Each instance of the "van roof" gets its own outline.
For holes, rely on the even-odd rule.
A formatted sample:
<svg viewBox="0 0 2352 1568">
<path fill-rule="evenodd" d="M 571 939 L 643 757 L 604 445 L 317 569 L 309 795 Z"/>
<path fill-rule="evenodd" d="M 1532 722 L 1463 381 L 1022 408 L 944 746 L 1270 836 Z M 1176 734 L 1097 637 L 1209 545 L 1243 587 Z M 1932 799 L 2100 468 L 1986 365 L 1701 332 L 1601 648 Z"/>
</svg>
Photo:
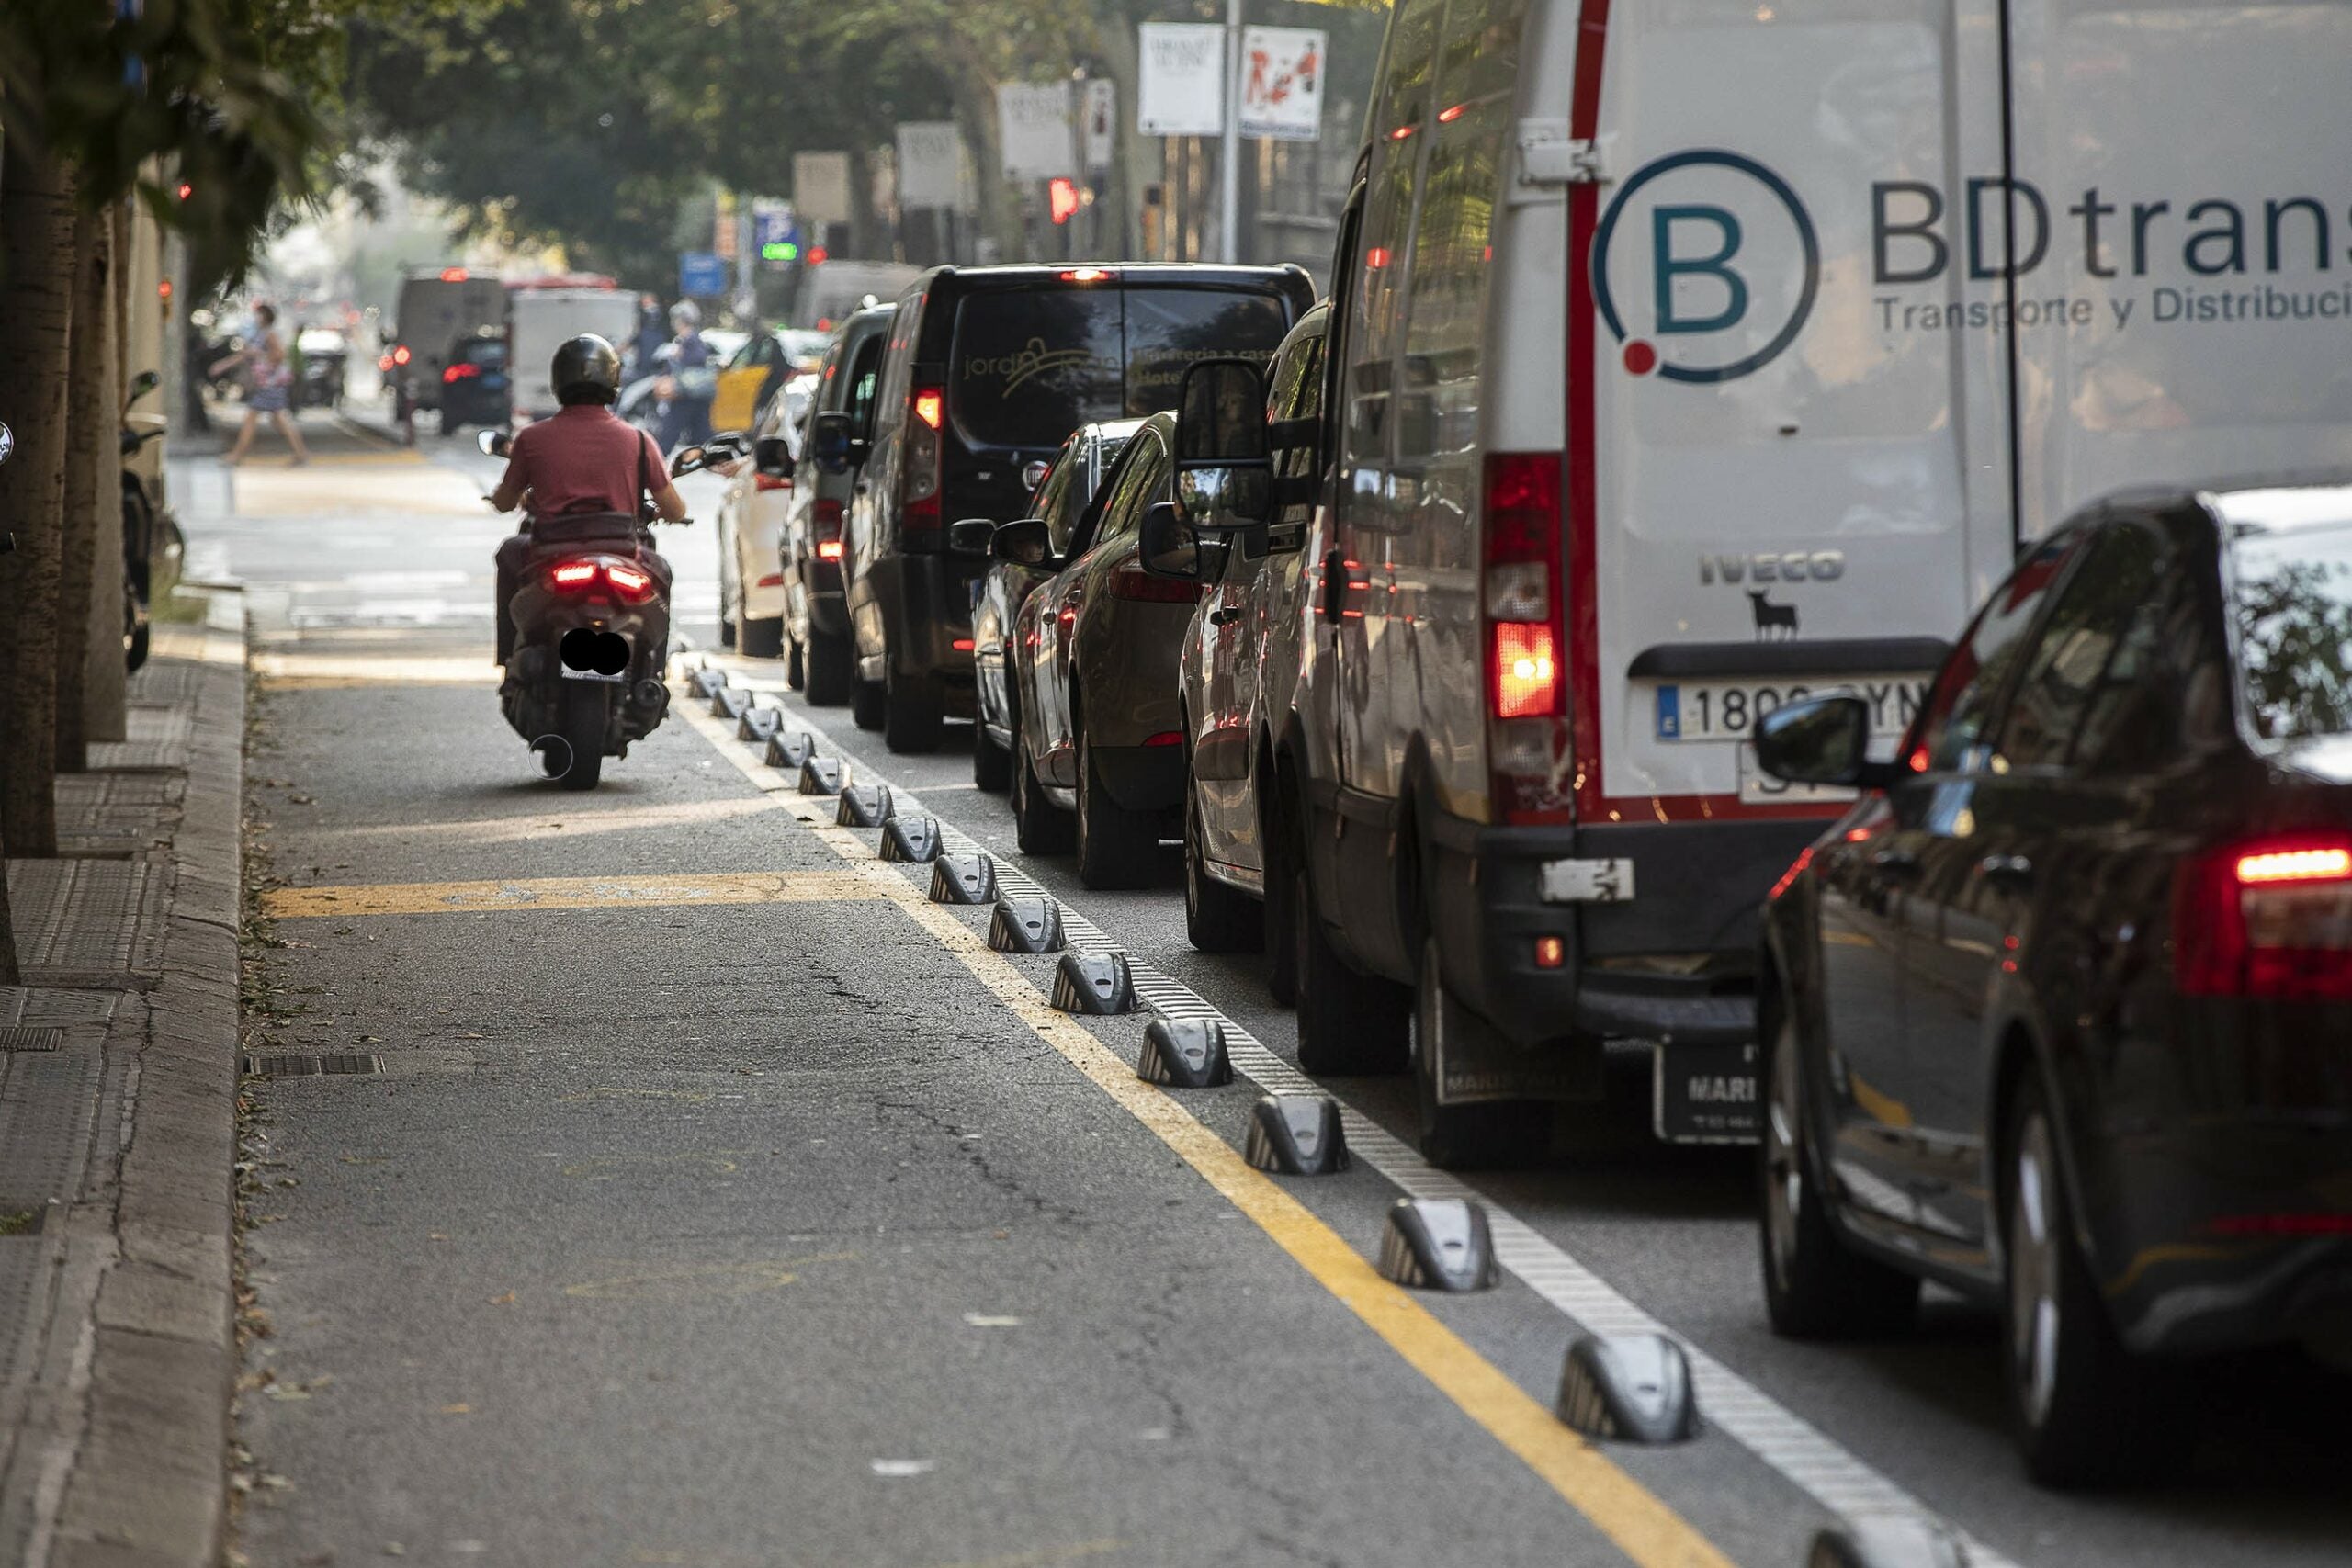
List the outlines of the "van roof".
<svg viewBox="0 0 2352 1568">
<path fill-rule="evenodd" d="M 1295 264 L 1262 265 L 1182 263 L 1073 262 L 1036 264 L 944 265 L 929 269 L 918 282 L 926 291 L 933 283 L 949 278 L 982 284 L 1057 281 L 1082 271 L 1098 271 L 1105 275 L 1098 280 L 1104 283 L 1215 283 L 1261 284 L 1294 276 L 1305 280 L 1308 275 Z"/>
</svg>

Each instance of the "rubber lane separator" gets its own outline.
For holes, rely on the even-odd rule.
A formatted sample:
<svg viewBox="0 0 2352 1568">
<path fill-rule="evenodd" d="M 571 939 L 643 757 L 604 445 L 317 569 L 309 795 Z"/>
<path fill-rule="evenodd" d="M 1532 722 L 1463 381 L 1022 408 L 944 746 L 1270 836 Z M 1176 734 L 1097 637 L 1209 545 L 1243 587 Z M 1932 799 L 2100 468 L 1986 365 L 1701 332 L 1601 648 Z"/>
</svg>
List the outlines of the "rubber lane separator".
<svg viewBox="0 0 2352 1568">
<path fill-rule="evenodd" d="M 1972 1568 L 2017 1568 L 2015 1562 L 1958 1529 L 1909 1492 L 1713 1358 L 1684 1340 L 1702 1418 L 1831 1513 L 1852 1522 L 1889 1517 L 1922 1521 L 1962 1544 Z M 1343 1123 L 1352 1154 L 1411 1197 L 1476 1200 L 1487 1211 L 1498 1263 L 1577 1326 L 1595 1335 L 1665 1333 L 1667 1327 L 1533 1227 L 1472 1185 L 1430 1166 L 1410 1147 L 1342 1101 Z M 1130 966 L 1138 997 L 1170 1020 L 1206 1019 L 1222 1023 L 1233 1069 L 1272 1094 L 1327 1091 L 1200 996 L 1129 953 Z M 1059 904 L 1069 945 L 1086 953 L 1125 952 L 1125 947 L 1065 901 Z M 714 724 L 695 725 L 756 786 L 762 783 L 760 768 Z M 1000 862 L 1000 890 L 1008 897 L 1052 897 L 1044 887 L 1007 863 Z M 943 820 L 943 838 L 952 850 L 978 849 L 978 844 Z M 903 789 L 898 799 L 910 811 L 925 807 Z M 802 712 L 820 744 L 833 744 Z"/>
</svg>

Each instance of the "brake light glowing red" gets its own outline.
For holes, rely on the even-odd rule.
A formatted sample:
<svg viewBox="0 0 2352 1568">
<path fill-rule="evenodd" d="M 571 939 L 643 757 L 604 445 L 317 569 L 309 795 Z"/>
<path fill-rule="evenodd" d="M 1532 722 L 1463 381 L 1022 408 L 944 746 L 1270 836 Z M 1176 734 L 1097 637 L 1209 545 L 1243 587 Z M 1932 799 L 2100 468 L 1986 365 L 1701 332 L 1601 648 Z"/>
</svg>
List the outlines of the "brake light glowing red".
<svg viewBox="0 0 2352 1568">
<path fill-rule="evenodd" d="M 1494 710 L 1496 717 L 1507 719 L 1544 716 L 1556 712 L 1562 686 L 1555 640 L 1549 625 L 1498 622 L 1494 628 Z"/>
<path fill-rule="evenodd" d="M 442 374 L 445 384 L 454 384 L 462 379 L 479 378 L 482 374 L 481 366 L 469 362 L 458 362 L 447 367 Z"/>
<path fill-rule="evenodd" d="M 910 432 L 905 446 L 905 459 L 901 471 L 899 526 L 903 532 L 934 532 L 943 527 L 940 494 L 944 439 L 940 434 L 944 417 L 944 393 L 939 387 L 922 387 L 910 393 L 909 416 L 929 433 L 927 439 L 922 431 Z"/>
<path fill-rule="evenodd" d="M 952 650 L 959 652 L 973 652 L 976 647 L 975 639 L 968 637 L 954 638 L 951 643 Z"/>
<path fill-rule="evenodd" d="M 396 345 L 390 357 L 395 365 L 405 366 L 411 362 L 412 353 L 405 344 Z"/>
<path fill-rule="evenodd" d="M 816 557 L 820 561 L 837 562 L 843 558 L 843 542 L 838 539 L 820 540 L 816 547 Z"/>
<path fill-rule="evenodd" d="M 944 393 L 937 389 L 927 389 L 917 391 L 912 397 L 911 406 L 914 416 L 933 432 L 941 427 L 944 404 Z"/>
<path fill-rule="evenodd" d="M 1485 461 L 1482 595 L 1491 785 L 1499 817 L 1508 825 L 1566 819 L 1560 779 L 1567 737 L 1565 614 L 1561 586 L 1563 566 L 1562 466 L 1558 452 L 1489 454 Z"/>
<path fill-rule="evenodd" d="M 1556 935 L 1546 935 L 1536 938 L 1533 946 L 1533 960 L 1537 969 L 1555 970 L 1564 967 L 1566 957 L 1565 939 Z"/>
<path fill-rule="evenodd" d="M 550 572 L 551 581 L 559 589 L 582 589 L 593 585 L 597 578 L 599 570 L 597 564 L 592 560 L 575 560 L 557 564 Z"/>
<path fill-rule="evenodd" d="M 2176 875 L 2173 918 L 2175 986 L 2182 995 L 2295 1000 L 2352 1000 L 2352 837 L 2323 833 L 2235 845 L 2185 861 Z"/>
<path fill-rule="evenodd" d="M 1064 271 L 1059 275 L 1061 281 L 1087 284 L 1114 280 L 1117 275 L 1114 270 L 1100 267 L 1089 266 Z"/>
<path fill-rule="evenodd" d="M 788 478 L 782 478 L 763 473 L 754 473 L 754 489 L 759 491 L 789 491 L 792 488 L 792 480 Z"/>
<path fill-rule="evenodd" d="M 616 595 L 628 602 L 641 602 L 651 595 L 653 583 L 651 574 L 637 567 L 616 561 L 606 563 L 603 569 L 605 579 Z"/>
<path fill-rule="evenodd" d="M 468 279 L 468 270 L 461 266 L 454 266 L 442 269 L 439 275 L 440 282 L 462 282 Z"/>
<path fill-rule="evenodd" d="M 1147 738 L 1143 743 L 1147 748 L 1163 748 L 1182 745 L 1184 738 L 1182 730 L 1173 730 L 1156 733 Z"/>
</svg>

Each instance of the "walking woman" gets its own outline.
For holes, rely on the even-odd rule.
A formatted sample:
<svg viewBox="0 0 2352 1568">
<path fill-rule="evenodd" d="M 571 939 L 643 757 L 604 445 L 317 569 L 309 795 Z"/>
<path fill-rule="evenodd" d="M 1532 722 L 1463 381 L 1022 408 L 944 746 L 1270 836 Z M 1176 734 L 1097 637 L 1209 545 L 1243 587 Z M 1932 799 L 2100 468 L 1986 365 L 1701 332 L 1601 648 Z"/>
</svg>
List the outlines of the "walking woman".
<svg viewBox="0 0 2352 1568">
<path fill-rule="evenodd" d="M 244 357 L 252 371 L 246 414 L 236 441 L 222 461 L 231 467 L 241 463 L 250 447 L 261 415 L 268 414 L 292 451 L 291 467 L 307 463 L 308 452 L 288 408 L 294 375 L 285 344 L 276 329 L 277 314 L 273 307 L 262 303 L 254 310 L 261 328 L 259 342 L 244 350 Z"/>
</svg>

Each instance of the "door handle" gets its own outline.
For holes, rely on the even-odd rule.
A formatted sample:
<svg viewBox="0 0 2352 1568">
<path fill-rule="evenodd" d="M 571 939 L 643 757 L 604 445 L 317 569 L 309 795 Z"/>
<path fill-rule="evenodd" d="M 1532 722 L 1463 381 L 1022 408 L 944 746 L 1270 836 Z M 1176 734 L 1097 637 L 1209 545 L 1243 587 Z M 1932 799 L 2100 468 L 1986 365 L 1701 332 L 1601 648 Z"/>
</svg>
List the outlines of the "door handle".
<svg viewBox="0 0 2352 1568">
<path fill-rule="evenodd" d="M 2033 879 L 2033 866 L 2029 857 L 2014 854 L 1996 854 L 1987 856 L 1979 862 L 1976 869 L 1980 874 L 1997 885 L 2013 889 L 2022 889 L 2030 886 Z"/>
<path fill-rule="evenodd" d="M 1890 876 L 1910 876 L 1917 874 L 1920 869 L 1920 863 L 1917 855 L 1908 850 L 1884 849 L 1874 852 L 1871 858 L 1871 866 L 1881 874 Z"/>
</svg>

